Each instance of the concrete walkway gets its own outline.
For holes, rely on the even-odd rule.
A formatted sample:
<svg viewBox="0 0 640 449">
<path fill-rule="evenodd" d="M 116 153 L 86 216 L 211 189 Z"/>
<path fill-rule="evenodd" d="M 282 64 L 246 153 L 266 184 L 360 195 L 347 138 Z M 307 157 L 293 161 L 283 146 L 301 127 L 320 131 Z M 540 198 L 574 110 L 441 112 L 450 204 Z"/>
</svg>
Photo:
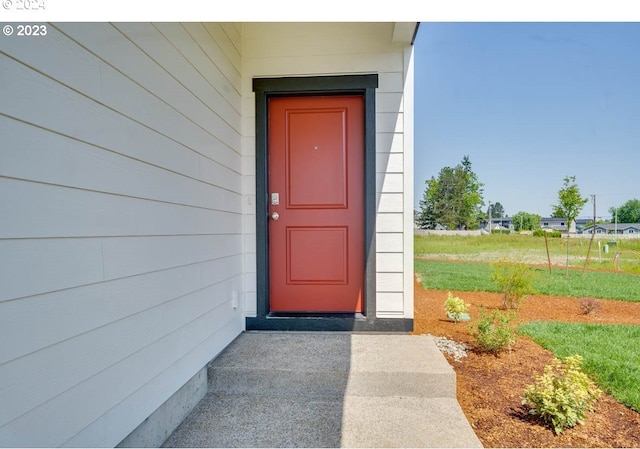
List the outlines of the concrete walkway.
<svg viewBox="0 0 640 449">
<path fill-rule="evenodd" d="M 162 447 L 462 447 L 482 447 L 456 400 L 455 373 L 430 337 L 393 334 L 311 333 L 292 332 L 244 332 L 209 365 L 209 391 L 203 400 L 167 440 Z"/>
</svg>

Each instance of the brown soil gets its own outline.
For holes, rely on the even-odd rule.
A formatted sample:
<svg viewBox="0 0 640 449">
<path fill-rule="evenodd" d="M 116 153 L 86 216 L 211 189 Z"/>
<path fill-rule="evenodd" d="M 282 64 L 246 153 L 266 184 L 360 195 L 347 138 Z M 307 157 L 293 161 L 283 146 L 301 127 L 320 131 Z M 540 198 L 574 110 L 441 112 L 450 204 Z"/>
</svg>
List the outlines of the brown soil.
<svg viewBox="0 0 640 449">
<path fill-rule="evenodd" d="M 553 358 L 552 354 L 525 337 L 519 337 L 511 352 L 504 352 L 496 356 L 471 350 L 466 357 L 457 362 L 451 357 L 445 354 L 457 374 L 457 390 L 459 403 L 481 442 L 487 447 L 640 447 L 640 414 L 619 403 L 608 395 L 603 395 L 598 401 L 594 411 L 590 412 L 584 424 L 565 430 L 561 435 L 557 435 L 534 416 L 528 414 L 520 399 L 524 390 Z M 541 296 L 529 296 L 522 304 L 518 312 L 519 322 L 535 320 L 640 325 L 640 304 L 610 300 L 601 300 L 602 309 L 595 313 L 583 314 L 577 298 Z M 415 286 L 415 333 L 442 336 L 474 347 L 468 323 L 464 322 L 455 323 L 449 320 L 444 311 L 444 304 L 448 291 L 426 290 L 416 281 Z M 485 292 L 451 292 L 471 304 L 470 312 L 473 318 L 478 316 L 477 306 L 481 306 L 490 310 L 501 307 L 501 298 L 499 294 Z"/>
</svg>

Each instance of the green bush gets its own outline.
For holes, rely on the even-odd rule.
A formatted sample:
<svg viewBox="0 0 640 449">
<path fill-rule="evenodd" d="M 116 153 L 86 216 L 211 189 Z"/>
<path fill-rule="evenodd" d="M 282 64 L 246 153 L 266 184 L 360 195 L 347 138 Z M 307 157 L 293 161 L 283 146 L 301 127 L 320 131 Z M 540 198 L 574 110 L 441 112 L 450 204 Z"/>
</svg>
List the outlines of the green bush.
<svg viewBox="0 0 640 449">
<path fill-rule="evenodd" d="M 522 404 L 530 407 L 529 413 L 540 416 L 546 423 L 551 425 L 556 434 L 560 434 L 567 428 L 583 423 L 586 413 L 592 409 L 595 403 L 602 393 L 598 388 L 581 369 L 582 358 L 579 354 L 561 359 L 555 358 L 551 364 L 545 367 L 544 374 L 537 376 L 535 383 L 527 387 L 522 398 Z"/>
<path fill-rule="evenodd" d="M 535 229 L 537 230 L 533 231 L 533 236 L 540 237 L 544 237 L 545 233 L 549 238 L 560 238 L 562 235 L 561 231 L 546 231 L 542 229 Z"/>
<path fill-rule="evenodd" d="M 464 313 L 468 311 L 470 305 L 464 302 L 461 298 L 453 296 L 449 291 L 447 299 L 444 306 L 447 313 L 451 316 L 454 321 L 459 321 Z"/>
<path fill-rule="evenodd" d="M 496 354 L 506 349 L 510 349 L 516 340 L 517 334 L 517 328 L 510 323 L 516 318 L 515 312 L 504 313 L 496 309 L 489 315 L 484 308 L 479 308 L 480 317 L 477 322 L 472 323 L 470 327 L 478 349 L 484 352 Z"/>
<path fill-rule="evenodd" d="M 534 279 L 534 271 L 527 265 L 523 263 L 509 263 L 502 261 L 492 265 L 493 269 L 492 279 L 497 287 L 503 294 L 503 306 L 507 309 L 517 309 L 528 294 L 533 292 L 532 284 Z"/>
</svg>

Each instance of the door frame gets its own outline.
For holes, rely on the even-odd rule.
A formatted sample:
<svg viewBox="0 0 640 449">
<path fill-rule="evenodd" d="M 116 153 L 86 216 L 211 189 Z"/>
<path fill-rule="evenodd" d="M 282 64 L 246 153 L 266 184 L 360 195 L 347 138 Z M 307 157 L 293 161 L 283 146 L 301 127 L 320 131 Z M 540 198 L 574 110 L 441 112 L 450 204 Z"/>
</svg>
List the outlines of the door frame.
<svg viewBox="0 0 640 449">
<path fill-rule="evenodd" d="M 255 159 L 256 167 L 256 257 L 257 302 L 256 317 L 246 317 L 246 330 L 289 330 L 348 331 L 352 330 L 391 331 L 412 331 L 413 319 L 402 319 L 376 318 L 376 167 L 375 90 L 378 86 L 378 74 L 266 78 L 254 78 L 256 139 Z M 364 219 L 365 246 L 363 256 L 365 260 L 364 270 L 363 313 L 348 314 L 272 314 L 269 309 L 269 280 L 268 211 L 268 98 L 279 96 L 302 96 L 306 95 L 362 95 L 364 102 Z"/>
</svg>

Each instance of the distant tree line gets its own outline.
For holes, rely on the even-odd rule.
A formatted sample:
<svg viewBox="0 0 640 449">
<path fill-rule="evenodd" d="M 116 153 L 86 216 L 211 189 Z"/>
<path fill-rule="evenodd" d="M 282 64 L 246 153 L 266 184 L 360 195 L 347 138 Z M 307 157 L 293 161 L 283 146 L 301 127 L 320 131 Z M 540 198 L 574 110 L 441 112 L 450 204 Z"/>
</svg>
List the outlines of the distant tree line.
<svg viewBox="0 0 640 449">
<path fill-rule="evenodd" d="M 612 220 L 621 223 L 640 223 L 640 200 L 636 199 L 631 199 L 624 204 L 620 207 L 611 207 L 608 212 L 611 213 Z"/>
<path fill-rule="evenodd" d="M 493 219 L 506 217 L 505 210 L 500 202 L 489 203 L 485 213 L 482 209 L 484 205 L 483 192 L 484 185 L 473 171 L 469 156 L 464 156 L 461 162 L 454 167 L 443 167 L 437 177 L 432 177 L 425 181 L 426 187 L 419 204 L 421 209 L 414 211 L 414 219 L 416 226 L 422 229 L 435 229 L 439 227 L 451 230 L 474 230 L 488 222 L 489 217 Z M 566 176 L 563 181 L 563 186 L 558 192 L 558 204 L 552 206 L 551 217 L 567 218 L 567 229 L 574 222 L 588 201 L 587 197 L 582 197 L 575 176 Z M 618 207 L 609 209 L 613 219 L 620 223 L 640 223 L 640 200 L 633 199 Z M 533 231 L 540 228 L 541 215 L 521 211 L 512 216 L 512 223 L 515 231 Z"/>
</svg>

